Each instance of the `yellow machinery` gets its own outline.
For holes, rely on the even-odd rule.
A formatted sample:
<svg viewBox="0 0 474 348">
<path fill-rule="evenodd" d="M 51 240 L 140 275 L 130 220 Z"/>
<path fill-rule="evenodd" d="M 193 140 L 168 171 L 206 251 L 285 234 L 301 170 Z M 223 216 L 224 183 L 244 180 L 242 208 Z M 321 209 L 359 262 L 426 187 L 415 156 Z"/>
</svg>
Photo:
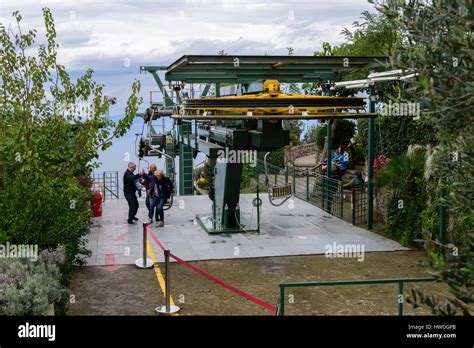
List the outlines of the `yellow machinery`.
<svg viewBox="0 0 474 348">
<path fill-rule="evenodd" d="M 293 115 L 297 114 L 310 117 L 327 113 L 338 116 L 338 112 L 344 110 L 361 110 L 365 108 L 364 102 L 364 98 L 352 97 L 316 96 L 312 95 L 290 94 L 281 93 L 280 88 L 280 82 L 277 80 L 266 80 L 264 83 L 264 91 L 256 94 L 250 94 L 239 96 L 235 96 L 212 98 L 195 98 L 186 100 L 183 111 L 198 115 L 202 115 L 212 113 L 220 114 L 225 112 L 229 112 L 233 114 L 245 113 L 249 116 L 262 115 Z"/>
</svg>

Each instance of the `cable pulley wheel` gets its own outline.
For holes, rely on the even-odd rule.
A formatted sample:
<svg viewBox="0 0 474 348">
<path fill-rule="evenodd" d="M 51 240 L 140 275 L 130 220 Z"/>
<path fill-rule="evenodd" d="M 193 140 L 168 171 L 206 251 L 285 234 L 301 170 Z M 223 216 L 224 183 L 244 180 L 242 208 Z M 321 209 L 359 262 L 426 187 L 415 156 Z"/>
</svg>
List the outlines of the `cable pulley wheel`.
<svg viewBox="0 0 474 348">
<path fill-rule="evenodd" d="M 254 198 L 252 201 L 253 208 L 254 207 L 259 207 L 261 206 L 263 202 L 261 198 Z"/>
</svg>

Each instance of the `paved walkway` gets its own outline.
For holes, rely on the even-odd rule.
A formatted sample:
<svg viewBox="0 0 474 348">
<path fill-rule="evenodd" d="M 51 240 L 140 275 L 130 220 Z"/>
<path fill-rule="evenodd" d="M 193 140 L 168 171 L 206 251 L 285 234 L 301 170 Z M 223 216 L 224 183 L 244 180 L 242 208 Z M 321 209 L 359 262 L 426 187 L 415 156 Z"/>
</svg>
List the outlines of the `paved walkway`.
<svg viewBox="0 0 474 348">
<path fill-rule="evenodd" d="M 155 223 L 151 228 L 157 238 L 175 254 L 186 260 L 192 261 L 298 255 L 324 254 L 326 245 L 334 243 L 341 244 L 357 244 L 364 245 L 365 252 L 407 250 L 396 242 L 352 225 L 329 215 L 320 209 L 297 198 L 293 198 L 293 207 L 289 201 L 279 208 L 268 204 L 268 199 L 264 196 L 261 212 L 261 233 L 243 233 L 210 235 L 201 229 L 195 220 L 196 213 L 210 213 L 212 205 L 207 196 L 182 196 L 174 198 L 175 205 L 165 213 L 165 228 L 158 228 Z M 123 199 L 113 199 L 105 202 L 103 208 L 103 216 L 94 220 L 88 240 L 87 247 L 93 252 L 88 261 L 89 265 L 106 265 L 110 267 L 123 264 L 133 264 L 142 254 L 142 222 L 147 220 L 147 211 L 143 199 L 140 200 L 140 207 L 137 215 L 141 220 L 135 225 L 126 224 L 127 202 Z M 256 228 L 256 210 L 252 211 L 251 201 L 256 195 L 246 194 L 241 196 L 240 208 L 246 219 L 252 219 L 252 227 Z M 149 237 L 149 241 L 158 262 L 163 262 L 163 254 Z"/>
</svg>

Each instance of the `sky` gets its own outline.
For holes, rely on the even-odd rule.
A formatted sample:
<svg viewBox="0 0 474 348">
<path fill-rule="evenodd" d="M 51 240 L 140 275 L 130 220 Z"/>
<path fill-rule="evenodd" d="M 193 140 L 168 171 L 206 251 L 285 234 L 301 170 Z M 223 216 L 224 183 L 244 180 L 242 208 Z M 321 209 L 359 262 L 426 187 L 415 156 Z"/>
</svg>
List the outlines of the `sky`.
<svg viewBox="0 0 474 348">
<path fill-rule="evenodd" d="M 143 103 L 139 111 L 144 111 L 150 102 L 149 91 L 158 89 L 151 75 L 139 73 L 139 67 L 143 65 L 169 65 L 184 54 L 217 54 L 221 49 L 231 55 L 259 54 L 287 55 L 287 47 L 294 47 L 294 55 L 309 55 L 322 48 L 322 43 L 326 41 L 334 45 L 345 41 L 340 31 L 360 19 L 360 13 L 366 10 L 373 11 L 373 6 L 365 0 L 332 0 L 328 1 L 310 0 L 281 1 L 277 0 L 178 0 L 172 1 L 150 0 L 106 0 L 100 1 L 78 0 L 0 0 L 0 22 L 7 27 L 12 23 L 12 12 L 19 10 L 23 18 L 23 29 L 38 28 L 38 41 L 42 41 L 44 30 L 41 8 L 50 7 L 55 21 L 59 48 L 58 59 L 73 77 L 81 76 L 89 68 L 93 68 L 95 81 L 105 85 L 105 95 L 116 96 L 118 103 L 110 108 L 110 114 L 118 118 L 122 115 L 133 81 L 140 80 Z M 137 120 L 131 130 L 121 142 L 115 142 L 113 149 L 107 153 L 117 152 L 115 157 L 123 158 L 122 150 L 134 145 L 135 134 L 141 130 L 140 120 Z"/>
</svg>

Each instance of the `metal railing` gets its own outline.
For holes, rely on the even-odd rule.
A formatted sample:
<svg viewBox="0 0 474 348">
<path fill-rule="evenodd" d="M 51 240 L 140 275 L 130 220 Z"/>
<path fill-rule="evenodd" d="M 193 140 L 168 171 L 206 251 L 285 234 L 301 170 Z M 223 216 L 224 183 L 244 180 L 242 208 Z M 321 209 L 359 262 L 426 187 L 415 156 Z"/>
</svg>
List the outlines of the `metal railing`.
<svg viewBox="0 0 474 348">
<path fill-rule="evenodd" d="M 300 199 L 316 206 L 333 215 L 342 219 L 343 217 L 343 206 L 344 198 L 342 181 L 332 178 L 307 170 L 300 170 L 295 167 L 287 167 L 283 168 L 267 163 L 269 181 L 272 186 L 283 186 L 291 183 L 293 195 Z M 255 176 L 257 177 L 260 184 L 265 185 L 265 171 L 263 162 L 259 160 L 254 169 Z"/>
<path fill-rule="evenodd" d="M 403 316 L 403 310 L 404 300 L 403 296 L 404 284 L 408 283 L 431 282 L 437 280 L 434 278 L 397 278 L 393 279 L 385 279 L 363 280 L 330 281 L 311 282 L 289 283 L 279 283 L 280 295 L 280 300 L 278 314 L 282 316 L 285 314 L 285 289 L 292 287 L 307 287 L 330 286 L 360 285 L 367 284 L 391 284 L 395 283 L 398 284 L 398 295 L 397 299 L 398 307 L 398 315 Z"/>
<path fill-rule="evenodd" d="M 96 191 L 100 191 L 105 199 L 107 198 L 111 199 L 112 198 L 119 198 L 118 171 L 106 171 L 102 173 L 92 173 L 92 189 Z"/>
<path fill-rule="evenodd" d="M 352 224 L 355 225 L 367 223 L 367 184 L 365 183 L 358 186 L 354 186 L 351 191 L 351 198 L 352 220 Z"/>
</svg>

